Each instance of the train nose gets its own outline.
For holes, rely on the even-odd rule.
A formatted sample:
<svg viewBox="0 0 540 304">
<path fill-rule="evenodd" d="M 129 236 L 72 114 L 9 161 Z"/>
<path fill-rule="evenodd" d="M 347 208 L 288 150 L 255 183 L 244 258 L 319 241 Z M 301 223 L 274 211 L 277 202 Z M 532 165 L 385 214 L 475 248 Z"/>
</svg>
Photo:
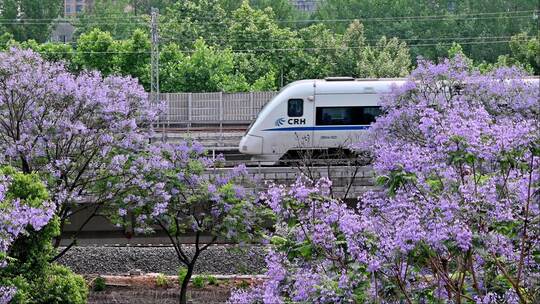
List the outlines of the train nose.
<svg viewBox="0 0 540 304">
<path fill-rule="evenodd" d="M 262 154 L 263 146 L 263 138 L 258 136 L 247 134 L 242 137 L 242 138 L 240 142 L 239 149 L 240 153 L 244 154 L 257 155 Z"/>
</svg>

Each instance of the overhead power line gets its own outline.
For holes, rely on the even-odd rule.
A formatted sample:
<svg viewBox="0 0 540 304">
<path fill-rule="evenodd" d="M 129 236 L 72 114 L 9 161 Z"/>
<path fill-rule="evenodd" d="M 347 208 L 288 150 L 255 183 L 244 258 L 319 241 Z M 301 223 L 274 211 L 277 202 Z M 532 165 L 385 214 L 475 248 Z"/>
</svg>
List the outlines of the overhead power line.
<svg viewBox="0 0 540 304">
<path fill-rule="evenodd" d="M 215 38 L 211 37 L 203 40 L 206 42 L 223 43 L 228 43 L 235 42 L 239 43 L 246 42 L 252 42 L 267 43 L 280 42 L 297 41 L 308 42 L 321 41 L 317 38 L 309 39 L 304 39 L 300 37 L 294 37 L 279 39 L 237 39 Z M 418 37 L 416 38 L 402 38 L 388 35 L 390 36 L 385 36 L 388 40 L 396 38 L 400 41 L 430 41 L 453 40 L 470 40 L 493 39 L 509 39 L 514 36 L 488 36 L 466 37 L 441 37 L 433 38 L 435 37 L 425 38 Z M 183 40 L 170 38 L 162 40 L 165 42 L 189 43 L 193 43 L 198 40 Z M 348 39 L 341 39 L 337 38 L 335 42 L 358 42 L 358 40 Z M 363 42 L 379 42 L 382 37 L 375 39 L 364 39 Z M 525 36 L 528 38 L 533 38 L 533 36 Z M 332 38 L 336 38 L 333 35 Z"/>
</svg>

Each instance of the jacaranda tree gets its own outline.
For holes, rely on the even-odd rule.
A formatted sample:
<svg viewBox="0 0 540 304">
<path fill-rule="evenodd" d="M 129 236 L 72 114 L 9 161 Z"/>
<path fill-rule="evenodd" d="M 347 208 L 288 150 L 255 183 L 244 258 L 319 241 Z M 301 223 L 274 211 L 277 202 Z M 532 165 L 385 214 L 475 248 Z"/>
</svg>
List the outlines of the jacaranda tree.
<svg viewBox="0 0 540 304">
<path fill-rule="evenodd" d="M 111 176 L 110 161 L 113 156 L 139 150 L 148 140 L 150 122 L 154 120 L 156 113 L 143 89 L 135 79 L 112 76 L 104 78 L 97 72 L 83 72 L 76 76 L 68 72 L 62 64 L 44 61 L 38 54 L 28 50 L 11 49 L 0 54 L 0 148 L 3 152 L 1 162 L 13 165 L 26 173 L 37 172 L 45 179 L 52 201 L 57 205 L 56 212 L 60 218 L 62 229 L 72 214 L 88 209 L 90 217 L 82 224 L 81 228 L 98 212 L 103 204 L 117 194 L 99 186 L 100 181 Z M 94 204 L 79 204 L 83 202 L 90 202 Z"/>
<path fill-rule="evenodd" d="M 229 171 L 224 171 L 218 167 L 221 160 L 208 157 L 200 143 L 182 142 L 178 144 L 158 143 L 152 144 L 144 151 L 129 157 L 121 155 L 113 157 L 113 178 L 103 181 L 112 192 L 129 189 L 124 196 L 116 201 L 115 208 L 111 208 L 110 218 L 119 224 L 136 224 L 135 230 L 140 233 L 151 232 L 158 229 L 166 233 L 177 254 L 178 262 L 185 267 L 185 271 L 181 276 L 181 288 L 180 303 L 187 303 L 187 289 L 197 261 L 201 253 L 219 240 L 247 242 L 257 241 L 261 235 L 264 222 L 268 217 L 264 208 L 257 204 L 253 194 L 249 189 L 250 181 L 245 166 L 236 167 Z M 186 234 L 194 236 L 194 248 L 190 249 L 180 238 Z M 128 178 L 118 178 L 122 172 L 136 173 Z"/>
<path fill-rule="evenodd" d="M 299 181 L 290 187 L 273 186 L 262 197 L 277 215 L 278 225 L 271 239 L 272 248 L 267 260 L 269 278 L 264 284 L 250 291 L 236 291 L 230 301 L 236 303 L 281 303 L 289 301 L 328 303 L 363 302 L 386 303 L 537 303 L 540 299 L 540 118 L 539 84 L 516 68 L 500 68 L 486 74 L 471 71 L 460 57 L 437 64 L 421 61 L 404 86 L 395 88 L 381 103 L 385 114 L 375 122 L 366 141 L 374 156 L 374 166 L 381 189 L 367 193 L 360 198 L 356 208 L 349 208 L 339 201 L 328 198 L 328 182 Z"/>
</svg>

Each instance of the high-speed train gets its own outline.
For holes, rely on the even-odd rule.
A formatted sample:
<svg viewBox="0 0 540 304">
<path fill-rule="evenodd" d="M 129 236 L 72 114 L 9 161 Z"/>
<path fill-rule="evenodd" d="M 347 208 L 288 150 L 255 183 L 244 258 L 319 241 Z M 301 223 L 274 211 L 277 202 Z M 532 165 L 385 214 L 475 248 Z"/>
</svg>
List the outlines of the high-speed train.
<svg viewBox="0 0 540 304">
<path fill-rule="evenodd" d="M 375 119 L 380 112 L 379 101 L 382 95 L 390 92 L 393 85 L 400 85 L 405 83 L 405 79 L 391 79 L 367 80 L 344 77 L 333 77 L 322 80 L 302 80 L 294 82 L 286 86 L 270 101 L 266 104 L 240 141 L 239 151 L 244 154 L 252 155 L 252 160 L 270 165 L 276 163 L 288 152 L 296 150 L 322 150 L 343 147 L 359 141 L 361 135 Z"/>
</svg>

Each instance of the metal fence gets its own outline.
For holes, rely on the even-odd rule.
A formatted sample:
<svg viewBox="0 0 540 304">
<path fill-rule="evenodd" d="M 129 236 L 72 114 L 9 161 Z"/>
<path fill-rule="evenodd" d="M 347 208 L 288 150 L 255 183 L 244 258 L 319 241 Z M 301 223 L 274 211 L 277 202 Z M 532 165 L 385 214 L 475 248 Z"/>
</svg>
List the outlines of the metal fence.
<svg viewBox="0 0 540 304">
<path fill-rule="evenodd" d="M 159 94 L 159 100 L 166 103 L 167 107 L 167 111 L 160 117 L 160 123 L 166 124 L 171 126 L 212 125 L 241 125 L 248 124 L 257 117 L 259 112 L 265 104 L 275 96 L 277 92 L 271 91 L 266 92 L 224 93 L 223 92 L 207 93 L 163 93 Z M 157 96 L 153 96 L 153 100 L 158 100 Z"/>
</svg>

